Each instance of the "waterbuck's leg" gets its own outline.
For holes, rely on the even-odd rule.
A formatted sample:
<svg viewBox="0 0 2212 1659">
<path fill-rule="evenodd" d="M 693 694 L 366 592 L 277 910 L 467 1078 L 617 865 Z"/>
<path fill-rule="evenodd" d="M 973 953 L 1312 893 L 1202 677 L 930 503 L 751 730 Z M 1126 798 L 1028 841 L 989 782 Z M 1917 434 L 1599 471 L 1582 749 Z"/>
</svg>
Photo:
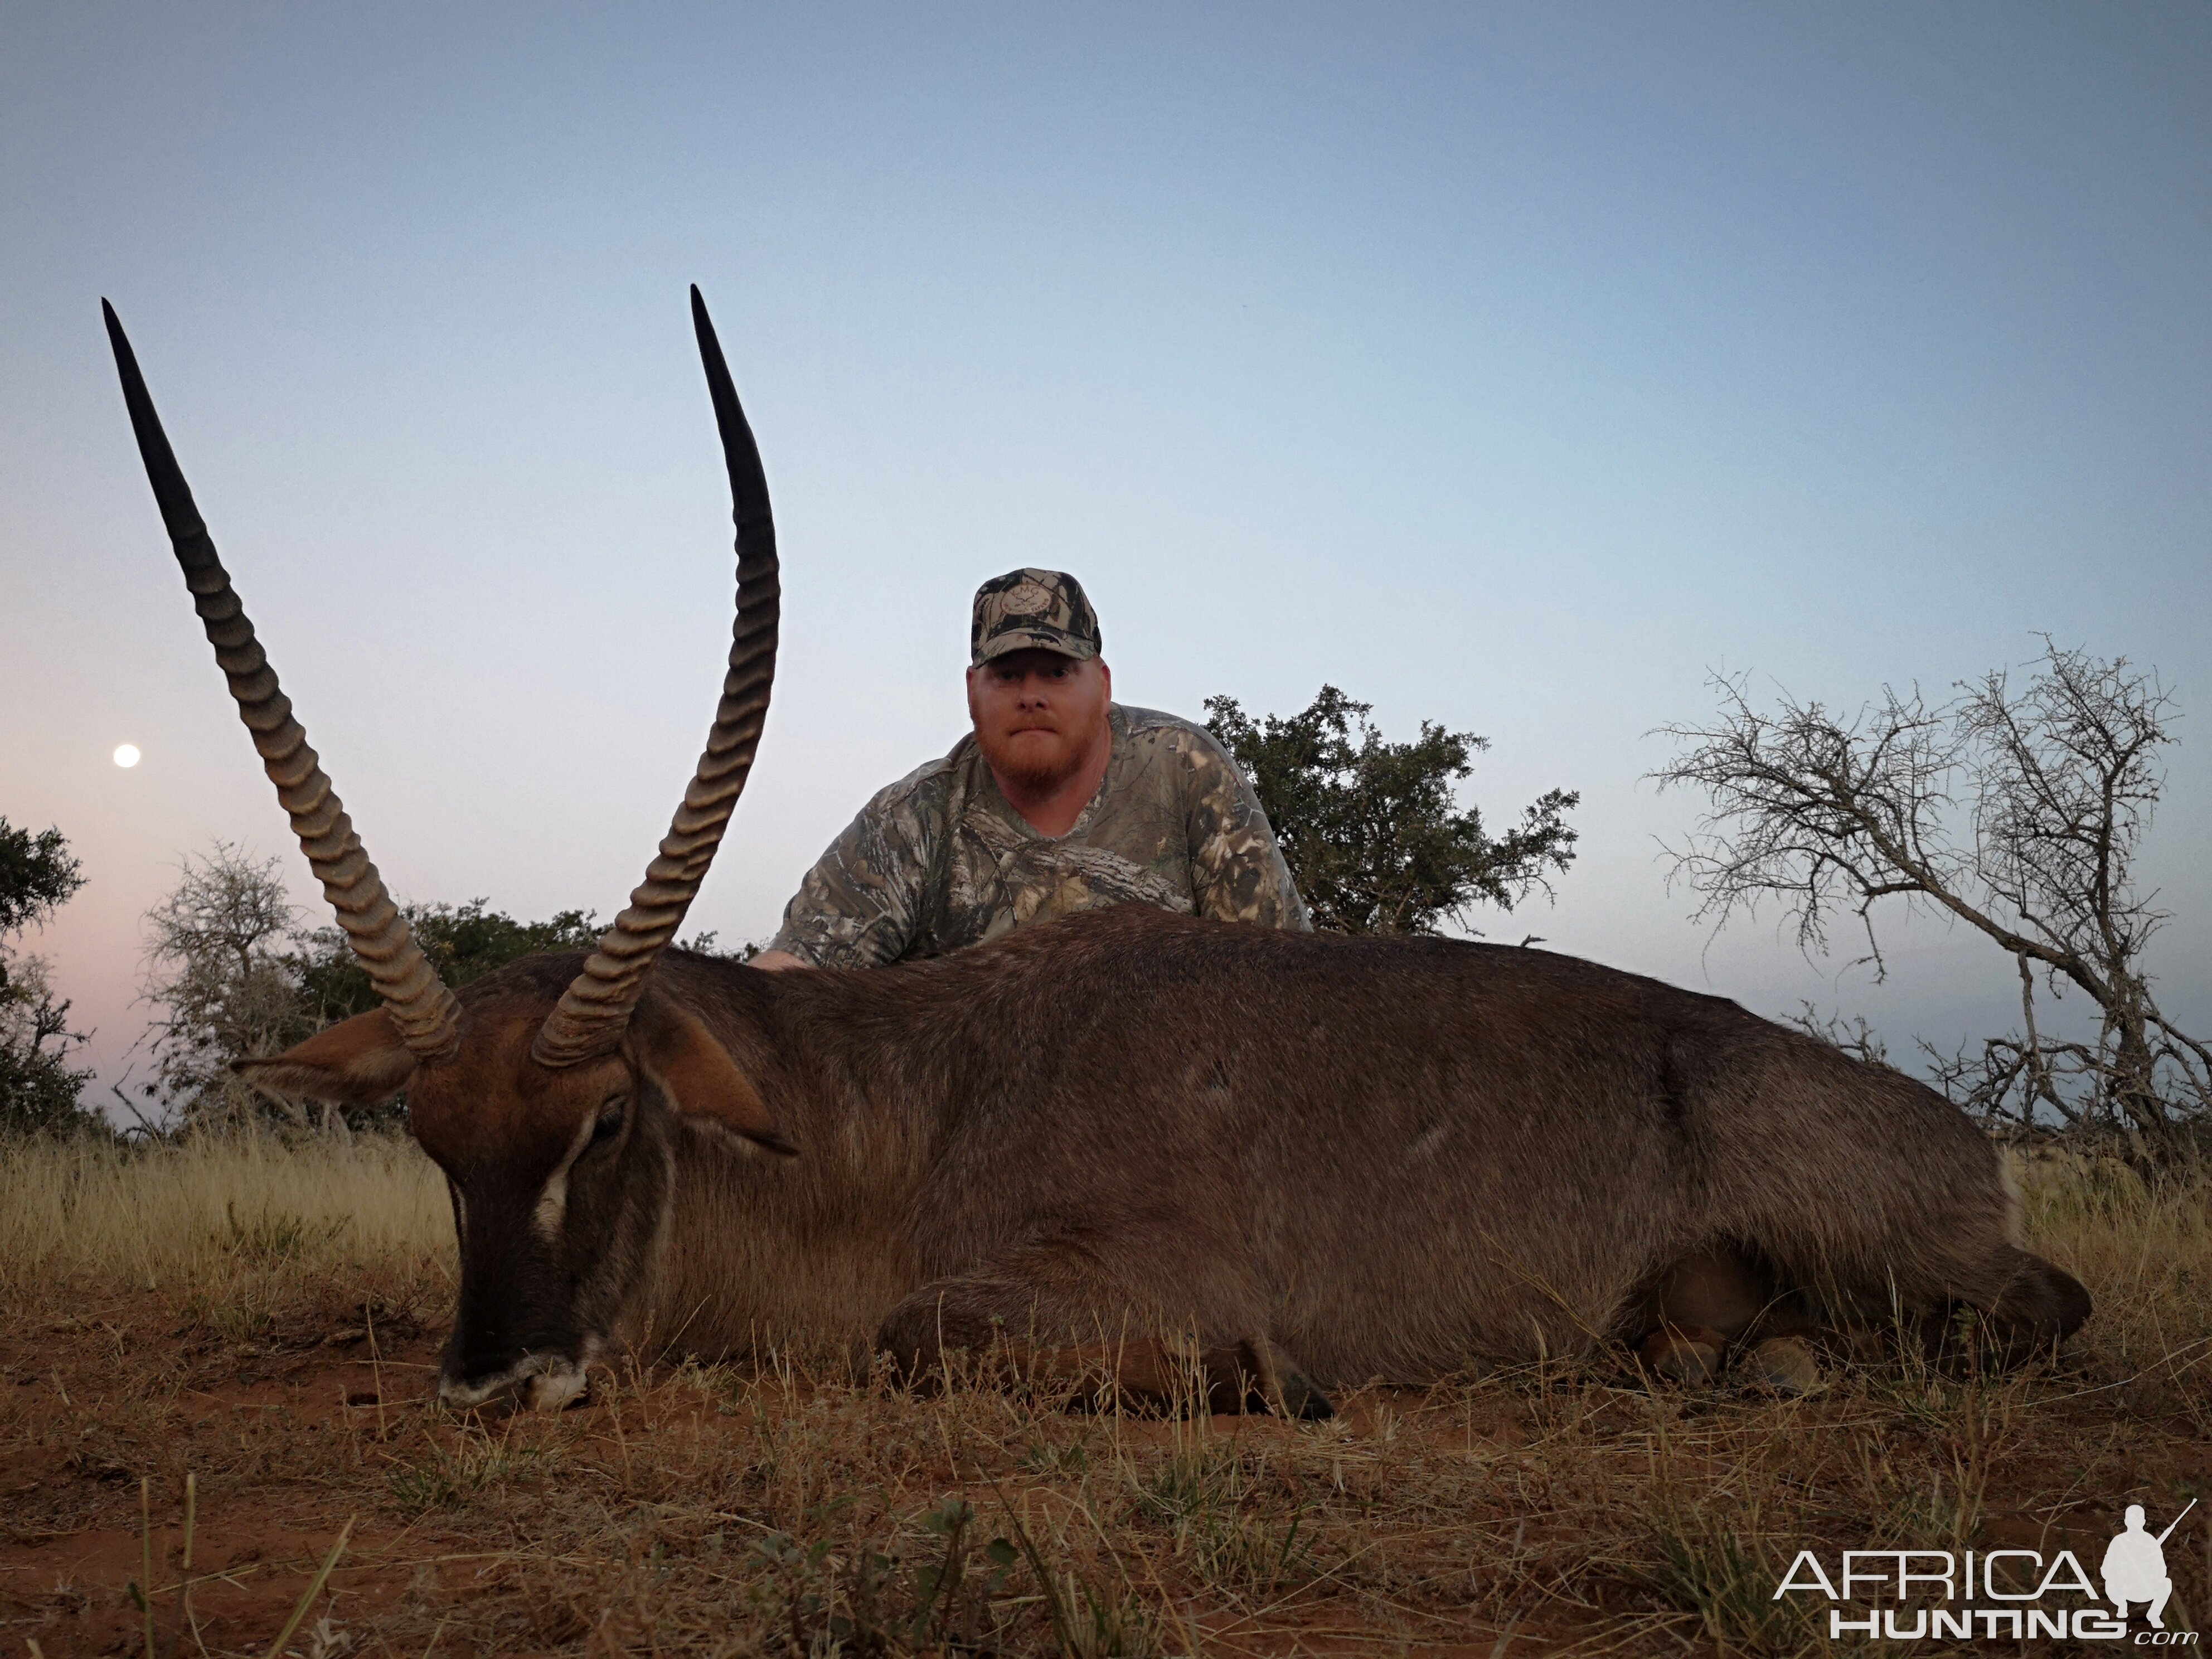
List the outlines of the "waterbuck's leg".
<svg viewBox="0 0 2212 1659">
<path fill-rule="evenodd" d="M 1876 1361 L 1899 1341 L 1942 1365 L 2017 1365 L 2064 1342 L 2088 1317 L 2093 1309 L 2088 1291 L 2073 1275 L 2038 1256 L 2001 1241 L 1989 1243 L 1915 1282 L 1877 1284 L 1869 1273 L 1857 1286 L 1824 1285 L 1812 1298 L 1831 1337 L 1856 1358 Z"/>
<path fill-rule="evenodd" d="M 2013 1251 L 2012 1272 L 1991 1312 L 1992 1316 L 2014 1340 L 2032 1348 L 2045 1348 L 2065 1340 L 2087 1320 L 2094 1304 L 2086 1287 L 2073 1275 L 2030 1252 Z"/>
<path fill-rule="evenodd" d="M 1820 1374 L 1808 1340 L 1815 1329 L 1798 1296 L 1776 1297 L 1769 1275 L 1742 1254 L 1724 1249 L 1705 1251 L 1683 1258 L 1661 1276 L 1626 1322 L 1640 1364 L 1652 1376 L 1675 1382 L 1714 1381 L 1737 1349 L 1736 1370 L 1747 1380 L 1787 1394 L 1802 1394 L 1817 1384 Z"/>
<path fill-rule="evenodd" d="M 1036 1340 L 1011 1334 L 1033 1324 L 975 1316 L 975 1292 L 996 1291 L 996 1285 L 955 1278 L 926 1287 L 891 1312 L 879 1328 L 876 1343 L 902 1376 L 921 1382 L 941 1373 L 948 1353 L 998 1354 L 1035 1383 L 1095 1387 L 1102 1397 L 1135 1408 L 1180 1409 L 1201 1394 L 1211 1414 L 1268 1410 L 1312 1421 L 1332 1417 L 1334 1410 L 1322 1390 L 1262 1335 L 1212 1343 L 1194 1335 L 1136 1334 L 1092 1340 Z"/>
<path fill-rule="evenodd" d="M 1707 1382 L 1719 1375 L 1728 1347 L 1748 1331 L 1765 1309 L 1769 1297 L 1763 1278 L 1748 1261 L 1729 1250 L 1700 1251 L 1677 1262 L 1655 1283 L 1628 1322 L 1639 1359 L 1652 1374 L 1670 1381 Z"/>
<path fill-rule="evenodd" d="M 1657 1323 L 1679 1329 L 1703 1328 L 1717 1334 L 1727 1343 L 1741 1338 L 1765 1309 L 1770 1297 L 1763 1277 L 1749 1262 L 1733 1252 L 1716 1250 L 1696 1254 L 1677 1263 L 1662 1280 L 1656 1292 Z"/>
<path fill-rule="evenodd" d="M 1334 1408 L 1321 1390 L 1264 1337 L 1248 1337 L 1231 1345 L 1204 1346 L 1195 1339 L 1145 1336 L 1121 1340 L 1049 1345 L 1003 1339 L 997 1348 L 1025 1377 L 1047 1385 L 1092 1385 L 1103 1396 L 1133 1409 L 1173 1409 L 1193 1402 L 1202 1393 L 1209 1414 L 1268 1411 L 1312 1421 L 1333 1417 Z"/>
<path fill-rule="evenodd" d="M 1974 1281 L 1954 1287 L 1955 1301 L 1982 1314 L 1995 1346 L 1984 1355 L 2000 1366 L 2021 1364 L 2039 1353 L 2048 1353 L 2074 1333 L 2088 1317 L 2093 1306 L 2087 1290 L 2069 1273 L 2039 1256 L 2008 1245 L 1995 1252 L 1985 1272 Z M 1922 1322 L 1923 1343 L 1931 1359 L 1963 1359 L 1953 1321 L 1938 1314 Z"/>
<path fill-rule="evenodd" d="M 948 1352 L 1000 1353 L 1036 1381 L 1104 1382 L 1112 1395 L 1131 1405 L 1176 1407 L 1202 1389 L 1212 1413 L 1271 1409 L 1311 1419 L 1334 1415 L 1324 1394 L 1272 1342 L 1242 1319 L 1170 1316 L 1160 1306 L 1158 1288 L 1146 1294 L 1113 1283 L 1097 1265 L 1103 1253 L 1095 1243 L 1081 1249 L 1045 1243 L 1028 1246 L 978 1272 L 940 1279 L 914 1292 L 890 1311 L 878 1329 L 877 1345 L 902 1375 L 920 1381 L 941 1372 Z M 1150 1255 L 1132 1252 L 1127 1259 L 1146 1262 L 1162 1285 L 1194 1282 Z"/>
</svg>

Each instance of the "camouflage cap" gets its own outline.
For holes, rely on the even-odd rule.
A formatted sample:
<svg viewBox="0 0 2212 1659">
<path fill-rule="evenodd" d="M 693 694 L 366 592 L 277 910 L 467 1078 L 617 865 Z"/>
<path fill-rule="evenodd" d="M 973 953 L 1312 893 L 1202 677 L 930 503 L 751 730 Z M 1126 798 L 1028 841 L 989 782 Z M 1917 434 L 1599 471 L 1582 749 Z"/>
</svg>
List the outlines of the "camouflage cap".
<svg viewBox="0 0 2212 1659">
<path fill-rule="evenodd" d="M 999 656 L 1023 649 L 1042 648 L 1081 660 L 1099 656 L 1103 640 L 1096 615 L 1078 580 L 1066 573 L 1025 568 L 986 581 L 975 594 L 971 628 L 971 664 L 979 665 Z"/>
</svg>

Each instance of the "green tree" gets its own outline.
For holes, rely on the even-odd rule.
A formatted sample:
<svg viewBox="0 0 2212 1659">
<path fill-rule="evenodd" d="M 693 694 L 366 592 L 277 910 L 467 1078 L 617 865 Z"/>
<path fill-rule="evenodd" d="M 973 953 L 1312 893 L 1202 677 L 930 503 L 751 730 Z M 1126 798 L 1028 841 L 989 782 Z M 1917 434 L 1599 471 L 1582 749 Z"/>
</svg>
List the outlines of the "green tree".
<svg viewBox="0 0 2212 1659">
<path fill-rule="evenodd" d="M 1372 706 L 1355 702 L 1333 685 L 1324 685 L 1312 705 L 1297 714 L 1253 720 L 1231 696 L 1208 698 L 1209 726 L 1251 780 L 1316 927 L 1353 933 L 1430 934 L 1449 921 L 1464 926 L 1471 907 L 1486 902 L 1508 910 L 1571 864 L 1577 836 L 1565 815 L 1580 803 L 1578 793 L 1553 789 L 1524 809 L 1518 823 L 1501 836 L 1489 835 L 1476 808 L 1459 806 L 1455 786 L 1472 775 L 1472 757 L 1489 746 L 1487 738 L 1425 721 L 1413 742 L 1389 743 L 1368 720 Z"/>
<path fill-rule="evenodd" d="M 565 909 L 544 921 L 525 921 L 489 908 L 489 899 L 480 896 L 458 905 L 441 902 L 402 906 L 410 930 L 444 983 L 457 989 L 520 957 L 532 954 L 593 951 L 605 930 L 594 910 Z M 291 963 L 319 1027 L 380 1006 L 378 995 L 342 933 L 334 927 L 297 934 Z M 744 960 L 757 953 L 759 946 L 750 943 L 726 951 L 719 947 L 715 933 L 702 931 L 678 947 L 701 955 Z"/>
<path fill-rule="evenodd" d="M 72 1133 L 100 1127 L 100 1119 L 81 1105 L 82 1091 L 93 1073 L 69 1063 L 86 1037 L 68 1029 L 69 1002 L 54 998 L 48 981 L 48 965 L 42 957 L 19 951 L 15 939 L 24 929 L 40 925 L 83 884 L 81 868 L 57 828 L 33 835 L 0 818 L 0 1136 L 46 1133 Z"/>
<path fill-rule="evenodd" d="M 0 816 L 0 936 L 12 935 L 28 927 L 40 924 L 83 885 L 80 864 L 67 850 L 65 841 L 56 827 L 35 835 L 11 825 Z"/>
<path fill-rule="evenodd" d="M 489 908 L 488 898 L 477 897 L 458 906 L 443 902 L 402 907 L 411 931 L 445 984 L 456 988 L 526 954 L 592 949 L 603 931 L 593 912 L 563 909 L 544 921 L 523 921 Z M 379 1007 L 379 997 L 342 933 L 333 926 L 297 935 L 291 961 L 308 1006 L 320 1025 Z"/>
</svg>

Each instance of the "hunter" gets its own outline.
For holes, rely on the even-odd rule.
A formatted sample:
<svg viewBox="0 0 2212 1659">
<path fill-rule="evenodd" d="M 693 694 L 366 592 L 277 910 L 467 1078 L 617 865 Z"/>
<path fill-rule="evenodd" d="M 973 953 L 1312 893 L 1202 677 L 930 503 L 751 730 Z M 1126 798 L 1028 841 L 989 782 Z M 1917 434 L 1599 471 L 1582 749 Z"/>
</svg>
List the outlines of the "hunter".
<svg viewBox="0 0 2212 1659">
<path fill-rule="evenodd" d="M 1084 910 L 1133 902 L 1186 914 L 1307 932 L 1311 921 L 1250 783 L 1206 729 L 1170 714 L 1115 704 L 1097 616 L 1078 580 L 1065 573 L 1024 568 L 984 583 L 974 599 L 967 694 L 973 729 L 948 753 L 878 793 L 805 878 L 769 946 L 752 960 L 761 969 L 873 966 L 943 955 L 1016 929 Z"/>
</svg>

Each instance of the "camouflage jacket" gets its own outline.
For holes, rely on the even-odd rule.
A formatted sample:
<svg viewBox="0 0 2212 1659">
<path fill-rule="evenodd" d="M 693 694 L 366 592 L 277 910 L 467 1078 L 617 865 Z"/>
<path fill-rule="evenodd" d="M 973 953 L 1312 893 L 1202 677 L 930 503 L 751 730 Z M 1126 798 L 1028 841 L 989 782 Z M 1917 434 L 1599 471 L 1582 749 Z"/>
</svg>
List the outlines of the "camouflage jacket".
<svg viewBox="0 0 2212 1659">
<path fill-rule="evenodd" d="M 770 946 L 819 966 L 870 966 L 941 955 L 1027 925 L 1133 900 L 1183 913 L 1304 931 L 1311 924 L 1251 786 L 1209 732 L 1167 714 L 1112 705 L 1113 752 L 1099 790 L 1065 836 L 1044 838 L 1005 799 L 972 732 L 948 754 L 878 793 L 805 878 Z"/>
</svg>

